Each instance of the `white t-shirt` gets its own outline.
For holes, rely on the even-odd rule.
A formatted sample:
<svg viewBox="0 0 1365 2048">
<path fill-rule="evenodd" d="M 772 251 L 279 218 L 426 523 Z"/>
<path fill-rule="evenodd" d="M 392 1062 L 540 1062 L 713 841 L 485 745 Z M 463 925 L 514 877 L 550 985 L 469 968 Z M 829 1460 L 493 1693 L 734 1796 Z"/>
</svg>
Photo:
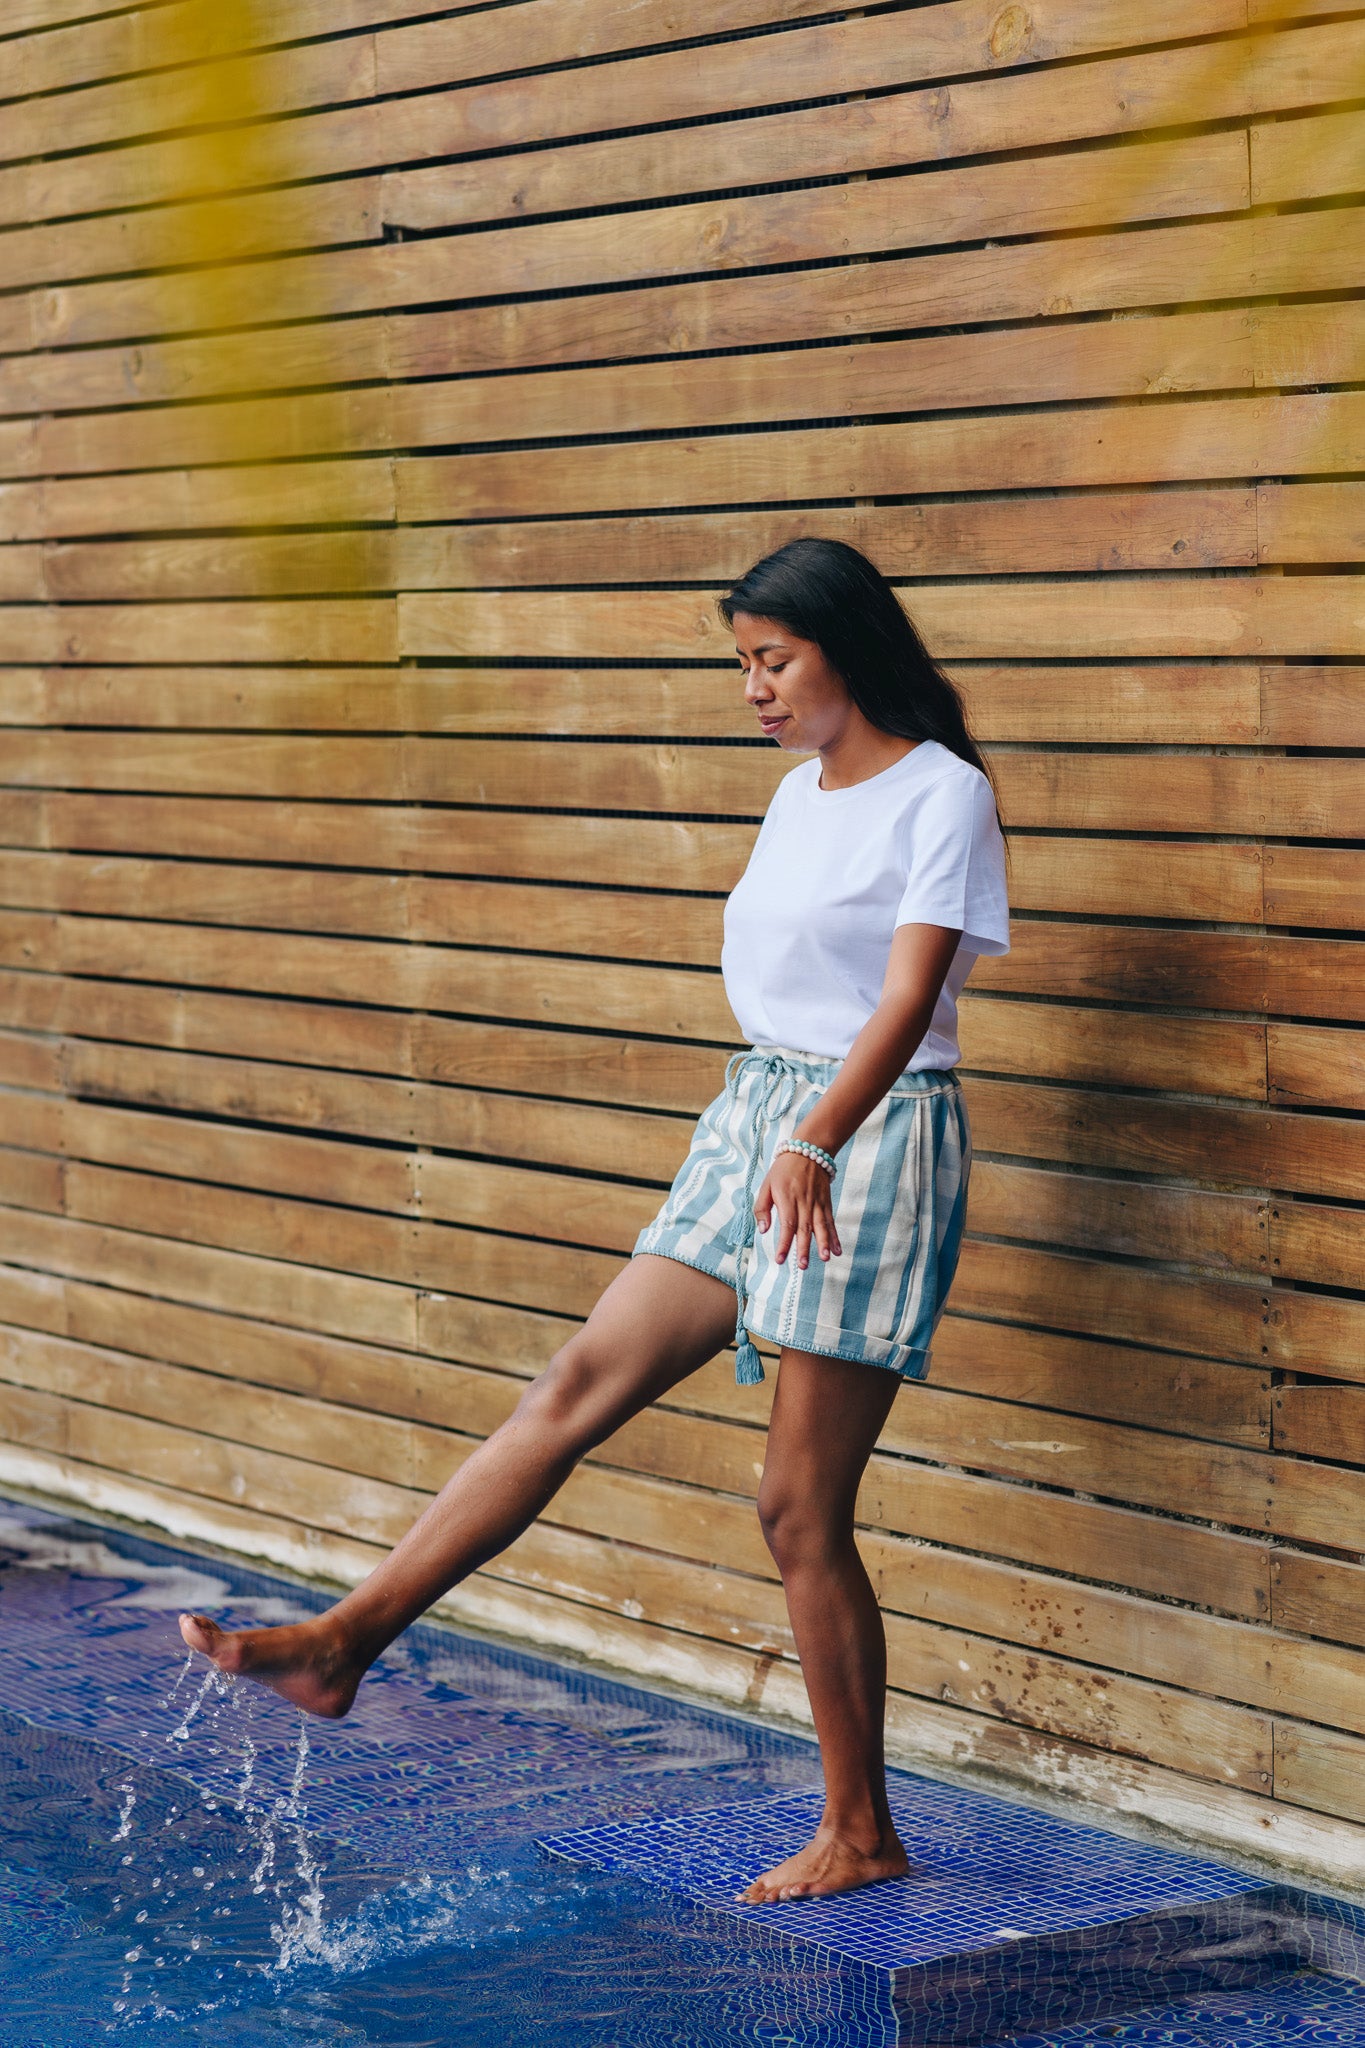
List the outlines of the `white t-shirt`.
<svg viewBox="0 0 1365 2048">
<path fill-rule="evenodd" d="M 824 791 L 818 755 L 789 772 L 773 796 L 745 872 L 725 906 L 722 969 L 726 993 L 742 1032 L 752 1044 L 781 1046 L 828 1058 L 843 1058 L 880 1000 L 894 928 L 909 922 L 931 923 L 963 932 L 927 1032 L 906 1066 L 944 1068 L 958 1062 L 956 1001 L 977 954 L 1005 954 L 1010 944 L 1003 844 L 990 784 L 981 771 L 935 740 L 923 740 L 890 767 L 850 787 Z"/>
</svg>

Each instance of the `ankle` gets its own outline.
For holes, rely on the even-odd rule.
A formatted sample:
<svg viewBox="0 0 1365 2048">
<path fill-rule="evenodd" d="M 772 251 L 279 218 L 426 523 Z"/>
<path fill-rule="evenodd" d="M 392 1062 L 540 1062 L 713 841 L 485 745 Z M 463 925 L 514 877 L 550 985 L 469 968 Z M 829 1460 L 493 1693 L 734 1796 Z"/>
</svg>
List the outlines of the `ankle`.
<svg viewBox="0 0 1365 2048">
<path fill-rule="evenodd" d="M 821 1831 L 830 1834 L 864 1855 L 876 1855 L 898 1840 L 889 1810 L 867 1802 L 861 1802 L 851 1807 L 827 1807 L 821 1822 Z"/>
<path fill-rule="evenodd" d="M 366 1627 L 362 1619 L 348 1617 L 333 1610 L 318 1616 L 313 1624 L 316 1645 L 326 1663 L 339 1674 L 352 1673 L 364 1675 L 393 1637 Z"/>
</svg>

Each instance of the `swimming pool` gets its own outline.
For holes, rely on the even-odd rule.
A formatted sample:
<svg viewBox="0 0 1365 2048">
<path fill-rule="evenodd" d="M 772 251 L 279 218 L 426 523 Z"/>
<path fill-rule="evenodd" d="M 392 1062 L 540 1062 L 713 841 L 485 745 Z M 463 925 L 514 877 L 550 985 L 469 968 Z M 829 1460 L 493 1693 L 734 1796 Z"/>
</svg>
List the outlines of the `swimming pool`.
<svg viewBox="0 0 1365 2048">
<path fill-rule="evenodd" d="M 706 1909 L 637 1866 L 610 1870 L 543 1852 L 538 1840 L 572 1844 L 596 1829 L 639 1844 L 667 1832 L 716 1845 L 725 1808 L 746 1815 L 807 1794 L 819 1782 L 814 1747 L 797 1737 L 434 1626 L 415 1628 L 383 1659 L 345 1723 L 306 1722 L 271 1694 L 221 1680 L 184 1656 L 174 1615 L 189 1604 L 237 1621 L 282 1619 L 326 1604 L 314 1589 L 26 1506 L 0 1501 L 0 1948 L 5 1956 L 1 2048 L 80 2048 L 145 2032 L 154 2042 L 485 2048 L 658 2048 L 754 2045 L 865 2048 L 920 2037 L 836 1947 Z M 1365 2001 L 1355 1985 L 1281 1965 L 1188 2002 L 1058 2024 L 1019 2041 L 1365 2042 Z M 1019 1817 L 1082 1857 L 1109 1839 L 896 1772 L 898 1794 L 988 1829 Z M 1150 1853 L 1127 1844 L 1112 1853 L 1136 1869 Z"/>
</svg>

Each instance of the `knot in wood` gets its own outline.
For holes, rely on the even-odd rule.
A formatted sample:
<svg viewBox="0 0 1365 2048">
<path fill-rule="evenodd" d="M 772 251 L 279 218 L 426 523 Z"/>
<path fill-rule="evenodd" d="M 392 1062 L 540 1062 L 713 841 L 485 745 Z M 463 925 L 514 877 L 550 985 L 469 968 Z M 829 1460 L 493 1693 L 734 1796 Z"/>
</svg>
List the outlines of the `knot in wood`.
<svg viewBox="0 0 1365 2048">
<path fill-rule="evenodd" d="M 1011 5 L 1004 8 L 993 23 L 989 39 L 989 47 L 992 59 L 997 62 L 1011 61 L 1031 43 L 1034 31 L 1033 21 L 1025 8 L 1018 5 Z"/>
</svg>

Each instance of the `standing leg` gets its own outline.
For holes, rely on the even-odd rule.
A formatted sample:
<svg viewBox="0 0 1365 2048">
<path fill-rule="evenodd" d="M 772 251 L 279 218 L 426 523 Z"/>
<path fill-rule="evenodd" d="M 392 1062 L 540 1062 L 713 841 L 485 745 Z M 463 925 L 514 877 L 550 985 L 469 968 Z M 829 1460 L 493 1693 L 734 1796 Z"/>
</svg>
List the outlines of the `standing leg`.
<svg viewBox="0 0 1365 2048">
<path fill-rule="evenodd" d="M 587 1322 L 524 1393 L 513 1415 L 466 1460 L 406 1535 L 364 1582 L 331 1609 L 303 1624 L 227 1633 L 202 1615 L 181 1616 L 183 1639 L 226 1672 L 251 1676 L 307 1711 L 335 1719 L 348 1711 L 362 1676 L 387 1645 L 449 1588 L 508 1546 L 542 1511 L 586 1452 L 716 1354 L 734 1332 L 735 1294 L 725 1283 L 667 1258 L 645 1254 L 632 1260 L 606 1290 Z"/>
<path fill-rule="evenodd" d="M 813 1840 L 786 1862 L 756 1878 L 741 1896 L 749 1902 L 822 1895 L 905 1873 L 909 1865 L 890 1816 L 885 1783 L 884 1748 L 886 1649 L 881 1613 L 853 1538 L 858 1485 L 901 1383 L 898 1375 L 887 1369 L 784 1349 L 771 1420 L 758 1508 L 765 1538 L 778 1565 L 819 1742 L 826 1792 L 823 1817 Z"/>
</svg>

